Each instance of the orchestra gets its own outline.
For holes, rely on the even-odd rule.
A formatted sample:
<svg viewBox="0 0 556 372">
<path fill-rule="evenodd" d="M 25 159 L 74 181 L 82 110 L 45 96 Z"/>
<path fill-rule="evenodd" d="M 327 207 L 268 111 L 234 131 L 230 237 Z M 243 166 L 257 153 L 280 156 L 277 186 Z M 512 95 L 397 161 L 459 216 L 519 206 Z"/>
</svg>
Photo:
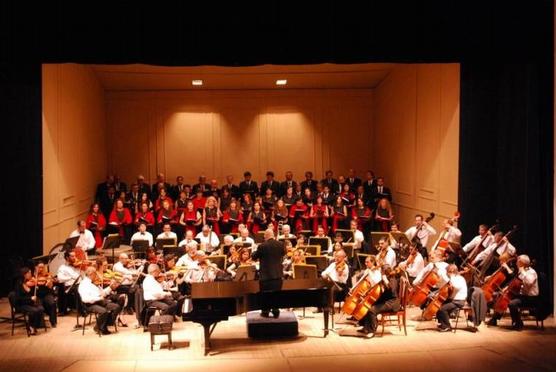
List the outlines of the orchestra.
<svg viewBox="0 0 556 372">
<path fill-rule="evenodd" d="M 508 311 L 514 331 L 524 327 L 520 309 L 539 306 L 539 277 L 529 256 L 519 253 L 511 238 L 515 228 L 505 234 L 497 224 L 479 226 L 477 235 L 465 242 L 457 225 L 459 215 L 444 219 L 439 233 L 429 224 L 434 216 L 415 215 L 414 224 L 403 231 L 394 219 L 391 192 L 370 170 L 362 182 L 351 169 L 347 177 L 335 179 L 331 170 L 322 181 L 314 181 L 312 172 L 306 172 L 304 182 L 295 183 L 292 172 L 287 172 L 283 182 L 274 180 L 274 173 L 269 171 L 260 189 L 248 170 L 239 186 L 234 184 L 230 175 L 221 189 L 213 179 L 208 185 L 204 176 L 192 187 L 178 177 L 174 186 L 166 184 L 161 173 L 152 189 L 140 175 L 125 198 L 115 197 L 116 179 L 110 176 L 97 190 L 97 200 L 92 205 L 86 219 L 77 221 L 77 228 L 69 235 L 76 240 L 74 246 L 63 251 L 65 262 L 50 274 L 47 262 L 37 262 L 35 267 L 23 269 L 14 289 L 17 306 L 27 313 L 31 335 L 44 326 L 45 315 L 52 328 L 56 328 L 59 316 L 64 316 L 75 309 L 75 299 L 79 299 L 88 310 L 97 314 L 96 333 L 109 334 L 108 326 L 115 323 L 126 327 L 125 315 L 142 312 L 136 299 L 142 299 L 145 307 L 154 308 L 161 314 L 180 315 L 191 292 L 191 286 L 216 282 L 241 280 L 237 274 L 242 267 L 252 267 L 256 280 L 263 281 L 260 288 L 280 288 L 282 279 L 295 280 L 296 265 L 304 269 L 314 266 L 317 274 L 314 279 L 325 281 L 331 290 L 331 301 L 345 302 L 341 311 L 359 326 L 356 333 L 370 339 L 376 331 L 380 313 L 399 311 L 402 307 L 400 298 L 407 298 L 407 306 L 422 308 L 421 322 L 436 319 L 440 333 L 452 330 L 450 316 L 467 304 L 472 307 L 484 300 L 490 314 L 488 326 L 497 326 Z M 103 240 L 109 232 L 118 234 L 123 244 L 144 241 L 149 250 L 139 259 L 130 256 L 139 252 L 120 253 L 110 265 L 102 249 Z M 320 255 L 326 258 L 326 267 L 318 268 L 312 264 L 308 241 L 313 238 L 322 243 Z M 157 239 L 173 239 L 172 254 L 155 245 L 154 228 L 158 229 Z M 262 315 L 279 317 L 279 311 L 267 302 Z M 385 233 L 378 241 L 370 242 L 370 230 Z M 366 247 L 376 243 L 377 255 L 368 255 Z M 475 314 L 473 332 L 485 318 Z M 270 267 L 262 247 L 272 250 Z M 257 240 L 258 232 L 264 233 L 264 243 Z M 112 200 L 113 206 L 104 210 L 107 200 Z M 131 236 L 130 226 L 135 226 L 136 232 Z M 402 287 L 407 289 L 407 294 L 400 293 Z M 428 239 L 437 234 L 436 242 Z M 104 213 L 109 214 L 108 227 Z"/>
</svg>

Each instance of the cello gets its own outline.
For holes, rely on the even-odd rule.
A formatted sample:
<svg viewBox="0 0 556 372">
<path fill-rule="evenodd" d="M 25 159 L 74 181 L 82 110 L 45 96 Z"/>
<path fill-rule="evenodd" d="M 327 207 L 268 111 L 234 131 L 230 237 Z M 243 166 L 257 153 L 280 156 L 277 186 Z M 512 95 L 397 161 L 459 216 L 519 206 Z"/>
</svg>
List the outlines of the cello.
<svg viewBox="0 0 556 372">
<path fill-rule="evenodd" d="M 502 290 L 501 294 L 495 303 L 493 307 L 495 313 L 500 314 L 504 314 L 508 308 L 510 302 L 515 296 L 519 295 L 522 284 L 522 280 L 517 276 L 508 284 L 508 286 Z"/>
<path fill-rule="evenodd" d="M 440 277 L 437 272 L 437 268 L 436 266 L 425 276 L 420 284 L 414 286 L 412 289 L 407 302 L 416 306 L 420 306 L 427 298 L 430 292 L 436 285 L 440 281 Z"/>
<path fill-rule="evenodd" d="M 511 258 L 499 267 L 484 283 L 481 288 L 483 291 L 487 303 L 491 302 L 493 298 L 493 293 L 501 288 L 501 285 L 505 282 L 507 278 L 507 274 L 511 274 L 514 272 L 506 265 L 517 258 Z"/>
<path fill-rule="evenodd" d="M 422 316 L 424 320 L 432 320 L 435 315 L 445 302 L 450 296 L 453 289 L 451 283 L 447 283 L 439 289 L 432 299 L 423 312 Z"/>
<path fill-rule="evenodd" d="M 514 225 L 512 229 L 506 233 L 502 239 L 498 242 L 496 246 L 489 255 L 485 258 L 481 264 L 481 268 L 479 274 L 479 279 L 483 280 L 486 273 L 494 261 L 496 257 L 498 249 L 504 244 L 509 244 L 509 238 L 517 229 L 517 225 Z"/>
</svg>

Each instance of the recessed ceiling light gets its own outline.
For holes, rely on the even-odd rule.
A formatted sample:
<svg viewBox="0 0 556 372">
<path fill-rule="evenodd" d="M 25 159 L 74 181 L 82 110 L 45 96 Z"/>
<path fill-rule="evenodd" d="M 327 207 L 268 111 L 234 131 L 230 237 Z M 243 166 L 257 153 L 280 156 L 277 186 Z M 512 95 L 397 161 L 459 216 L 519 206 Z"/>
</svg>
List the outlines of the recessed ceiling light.
<svg viewBox="0 0 556 372">
<path fill-rule="evenodd" d="M 195 86 L 202 86 L 203 84 L 203 80 L 199 79 L 196 79 L 192 80 L 192 85 Z"/>
<path fill-rule="evenodd" d="M 287 84 L 287 80 L 285 79 L 279 79 L 277 80 L 276 81 L 276 85 L 285 85 Z"/>
</svg>

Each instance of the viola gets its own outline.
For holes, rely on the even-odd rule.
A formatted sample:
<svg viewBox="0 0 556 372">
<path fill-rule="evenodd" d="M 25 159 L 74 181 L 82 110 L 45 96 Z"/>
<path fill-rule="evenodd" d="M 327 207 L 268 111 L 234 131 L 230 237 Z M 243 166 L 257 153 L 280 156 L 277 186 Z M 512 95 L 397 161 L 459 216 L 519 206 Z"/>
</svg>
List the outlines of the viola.
<svg viewBox="0 0 556 372">
<path fill-rule="evenodd" d="M 449 297 L 451 293 L 453 288 L 449 282 L 442 287 L 438 291 L 434 296 L 423 312 L 422 316 L 424 320 L 432 320 L 435 315 L 444 303 Z"/>
</svg>

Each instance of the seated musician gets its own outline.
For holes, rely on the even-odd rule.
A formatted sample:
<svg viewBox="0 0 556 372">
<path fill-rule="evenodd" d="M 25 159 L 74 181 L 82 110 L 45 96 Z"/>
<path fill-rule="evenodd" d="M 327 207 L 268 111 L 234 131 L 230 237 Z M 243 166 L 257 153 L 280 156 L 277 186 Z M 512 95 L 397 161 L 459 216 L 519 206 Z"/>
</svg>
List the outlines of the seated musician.
<svg viewBox="0 0 556 372">
<path fill-rule="evenodd" d="M 193 241 L 186 245 L 186 253 L 179 258 L 176 264 L 176 266 L 181 267 L 185 267 L 189 268 L 193 266 L 196 266 L 196 262 L 195 258 L 197 253 L 198 246 L 197 242 Z"/>
<path fill-rule="evenodd" d="M 177 234 L 171 230 L 171 224 L 169 223 L 164 223 L 163 227 L 162 228 L 162 232 L 158 235 L 156 239 L 174 239 L 175 242 L 177 242 Z"/>
<path fill-rule="evenodd" d="M 147 306 L 156 308 L 160 311 L 161 315 L 176 315 L 177 309 L 177 303 L 173 298 L 171 292 L 164 290 L 162 283 L 164 279 L 163 273 L 162 276 L 159 266 L 156 264 L 150 264 L 148 267 L 148 274 L 145 278 L 142 285 L 143 285 L 144 299 Z"/>
<path fill-rule="evenodd" d="M 134 268 L 133 263 L 129 258 L 129 256 L 125 253 L 121 253 L 118 258 L 118 262 L 114 263 L 112 270 L 117 273 L 121 274 L 122 279 L 117 289 L 117 292 L 125 294 L 128 296 L 128 301 L 127 310 L 130 311 L 133 309 L 134 301 L 134 291 L 130 291 L 131 286 L 134 282 L 137 276 L 139 275 L 137 270 Z"/>
<path fill-rule="evenodd" d="M 242 248 L 237 251 L 239 252 L 238 253 L 239 260 L 240 261 L 230 264 L 226 270 L 232 277 L 232 278 L 236 276 L 237 269 L 241 266 L 256 266 L 251 257 L 251 250 L 247 248 Z"/>
<path fill-rule="evenodd" d="M 291 222 L 295 228 L 295 231 L 298 232 L 305 229 L 306 220 L 308 219 L 307 213 L 308 207 L 304 204 L 302 198 L 297 198 L 295 204 L 290 207 L 289 217 Z"/>
<path fill-rule="evenodd" d="M 106 328 L 109 324 L 113 325 L 121 309 L 119 305 L 106 298 L 117 288 L 117 283 L 114 281 L 104 289 L 94 284 L 94 282 L 98 282 L 98 275 L 95 267 L 88 267 L 85 272 L 85 277 L 79 284 L 78 290 L 81 300 L 89 312 L 93 312 L 97 314 L 97 322 L 94 330 L 105 335 L 112 333 Z"/>
<path fill-rule="evenodd" d="M 328 243 L 326 252 L 321 252 L 321 254 L 332 254 L 333 250 L 332 241 L 329 236 L 326 235 L 325 228 L 322 226 L 318 226 L 316 232 L 315 238 L 323 239 L 327 239 Z"/>
<path fill-rule="evenodd" d="M 68 314 L 68 305 L 74 302 L 69 301 L 69 298 L 73 296 L 72 288 L 74 288 L 74 284 L 81 276 L 80 268 L 75 266 L 76 259 L 75 252 L 71 251 L 65 251 L 64 256 L 66 262 L 59 267 L 57 273 L 57 280 L 60 285 L 58 287 L 58 307 L 61 316 Z"/>
<path fill-rule="evenodd" d="M 49 316 L 49 320 L 52 328 L 56 328 L 57 324 L 57 306 L 56 295 L 54 291 L 54 285 L 56 280 L 48 271 L 47 265 L 41 262 L 36 265 L 37 291 L 37 297 L 45 310 L 46 314 Z"/>
<path fill-rule="evenodd" d="M 153 231 L 155 222 L 154 216 L 149 208 L 149 207 L 148 203 L 144 202 L 140 203 L 140 208 L 139 212 L 135 215 L 134 225 L 138 228 L 140 223 L 145 223 L 147 227 L 147 229 Z"/>
<path fill-rule="evenodd" d="M 213 196 L 208 196 L 205 207 L 203 209 L 203 225 L 209 226 L 214 233 L 214 234 L 219 235 L 220 233 L 220 229 L 219 222 L 222 216 L 222 214 L 218 206 L 216 198 Z"/>
<path fill-rule="evenodd" d="M 314 204 L 310 209 L 310 213 L 309 215 L 313 222 L 312 225 L 312 230 L 314 234 L 317 234 L 317 228 L 322 227 L 326 235 L 328 228 L 329 208 L 324 202 L 322 196 L 318 196 Z"/>
<path fill-rule="evenodd" d="M 205 252 L 201 251 L 197 251 L 195 257 L 196 262 L 196 266 L 191 266 L 184 278 L 186 283 L 191 283 L 212 282 L 216 279 L 219 269 L 213 264 L 209 261 L 207 257 Z"/>
<path fill-rule="evenodd" d="M 398 296 L 398 279 L 393 275 L 393 271 L 388 265 L 382 266 L 382 271 L 375 261 L 375 267 L 370 269 L 366 279 L 370 282 L 371 287 L 381 282 L 384 287 L 384 291 L 377 300 L 371 307 L 363 318 L 358 323 L 363 327 L 357 331 L 363 333 L 368 338 L 372 338 L 378 326 L 377 315 L 382 313 L 399 311 L 400 307 L 400 302 Z M 371 260 L 370 264 L 372 266 L 373 256 L 371 256 L 366 258 L 367 271 L 369 268 L 369 264 L 367 264 L 367 260 Z"/>
<path fill-rule="evenodd" d="M 86 222 L 83 220 L 78 220 L 77 223 L 77 229 L 76 229 L 70 233 L 69 238 L 79 237 L 75 247 L 80 247 L 83 251 L 88 252 L 93 251 L 96 245 L 96 241 L 94 236 L 92 232 L 86 228 Z"/>
<path fill-rule="evenodd" d="M 387 265 L 388 267 L 393 268 L 396 266 L 396 253 L 389 244 L 389 239 L 384 237 L 380 237 L 378 246 L 379 250 L 378 256 L 379 260 L 379 264 L 383 265 Z"/>
<path fill-rule="evenodd" d="M 440 279 L 436 285 L 436 288 L 440 288 L 450 281 L 447 272 L 447 268 L 449 265 L 443 261 L 444 255 L 441 251 L 437 251 L 434 255 L 431 256 L 431 260 L 428 265 L 424 267 L 414 280 L 412 284 L 415 289 L 415 286 L 420 284 L 431 271 L 435 270 L 438 275 Z M 420 307 L 425 308 L 427 304 L 426 300 Z M 432 291 L 429 297 L 433 295 Z"/>
<path fill-rule="evenodd" d="M 121 274 L 108 269 L 108 263 L 106 257 L 102 256 L 98 256 L 95 260 L 94 267 L 96 268 L 97 274 L 96 278 L 92 283 L 101 288 L 104 288 L 114 284 L 115 289 L 111 291 L 111 293 L 105 296 L 105 299 L 110 301 L 119 305 L 120 310 L 117 314 L 118 325 L 125 327 L 128 327 L 120 313 L 123 309 L 126 301 L 126 294 L 118 291 L 119 286 L 122 278 Z"/>
<path fill-rule="evenodd" d="M 194 240 L 194 232 L 190 230 L 187 230 L 185 234 L 185 235 L 184 239 L 179 242 L 178 247 L 184 247 L 188 245 L 189 243 L 193 243 L 196 245 L 198 244 L 196 240 Z"/>
<path fill-rule="evenodd" d="M 106 228 L 106 220 L 102 212 L 98 203 L 94 203 L 91 207 L 88 215 L 86 219 L 86 228 L 92 232 L 94 236 L 96 243 L 96 248 L 101 248 L 103 243 L 103 235 Z"/>
<path fill-rule="evenodd" d="M 202 216 L 200 212 L 196 208 L 192 200 L 186 202 L 186 207 L 184 211 L 181 215 L 179 219 L 179 224 L 183 226 L 186 232 L 191 231 L 195 235 L 202 224 Z"/>
<path fill-rule="evenodd" d="M 485 248 L 492 244 L 493 240 L 493 236 L 490 232 L 488 226 L 481 224 L 478 230 L 478 235 L 474 237 L 471 241 L 463 246 L 463 250 L 467 255 L 472 251 L 482 242 L 482 246 Z"/>
<path fill-rule="evenodd" d="M 201 232 L 196 235 L 196 239 L 200 240 L 201 247 L 208 253 L 212 252 L 214 250 L 218 249 L 220 242 L 217 234 L 213 231 L 211 229 L 208 225 L 204 225 Z"/>
<path fill-rule="evenodd" d="M 114 208 L 110 214 L 109 221 L 109 225 L 113 231 L 117 231 L 120 237 L 127 240 L 129 237 L 129 228 L 132 223 L 132 218 L 129 209 L 124 207 L 124 203 L 121 199 L 116 200 Z"/>
<path fill-rule="evenodd" d="M 503 255 L 511 256 L 515 256 L 516 252 L 516 248 L 511 244 L 502 231 L 499 231 L 494 234 L 494 241 L 484 250 L 478 254 L 472 262 L 472 265 L 476 266 L 480 266 L 483 261 L 493 253 L 494 254 L 499 257 Z M 496 252 L 493 251 L 496 250 Z"/>
<path fill-rule="evenodd" d="M 295 249 L 292 253 L 290 258 L 286 258 L 283 262 L 284 270 L 284 277 L 289 279 L 293 278 L 294 272 L 294 265 L 299 264 L 303 264 L 305 263 L 305 259 L 304 252 L 302 249 Z"/>
<path fill-rule="evenodd" d="M 427 222 L 423 218 L 422 214 L 416 214 L 415 217 L 415 225 L 407 229 L 405 233 L 410 241 L 416 238 L 420 243 L 422 247 L 427 247 L 428 239 L 430 235 L 436 235 L 436 230 Z"/>
<path fill-rule="evenodd" d="M 323 271 L 321 275 L 324 279 L 329 279 L 335 283 L 340 287 L 334 292 L 335 301 L 343 301 L 347 294 L 348 289 L 347 284 L 349 276 L 349 266 L 346 259 L 346 255 L 345 250 L 341 249 L 334 252 L 334 261 Z"/>
<path fill-rule="evenodd" d="M 361 249 L 363 245 L 364 241 L 364 235 L 363 233 L 358 227 L 357 221 L 352 220 L 350 223 L 350 230 L 353 232 L 354 236 L 354 249 Z M 343 235 L 342 238 L 343 240 Z"/>
<path fill-rule="evenodd" d="M 134 234 L 132 235 L 131 240 L 131 242 L 132 246 L 134 241 L 148 241 L 149 247 L 153 246 L 153 237 L 151 233 L 147 231 L 147 227 L 145 223 L 141 222 L 139 225 L 138 231 Z"/>
<path fill-rule="evenodd" d="M 404 271 L 408 274 L 409 281 L 412 282 L 419 273 L 423 270 L 424 266 L 424 260 L 421 254 L 418 250 L 415 244 L 411 244 L 409 248 L 409 255 L 407 259 L 399 263 L 399 268 Z"/>
<path fill-rule="evenodd" d="M 15 291 L 15 303 L 16 309 L 25 313 L 29 320 L 29 330 L 31 335 L 37 335 L 37 329 L 44 327 L 44 314 L 45 310 L 41 301 L 35 293 L 35 288 L 38 284 L 36 279 L 33 275 L 32 271 L 26 267 L 21 268 L 21 276 L 16 283 Z"/>
<path fill-rule="evenodd" d="M 343 200 L 341 196 L 337 196 L 332 206 L 332 231 L 335 232 L 339 228 L 346 227 L 343 225 L 347 215 L 347 208 L 344 204 Z"/>
<path fill-rule="evenodd" d="M 185 272 L 184 268 L 176 265 L 176 258 L 174 254 L 168 254 L 164 256 L 165 279 L 162 284 L 164 289 L 172 293 L 172 298 L 178 302 L 178 309 L 180 309 L 183 302 L 185 298 L 184 296 L 187 291 L 187 287 L 185 281 Z"/>
<path fill-rule="evenodd" d="M 282 225 L 282 234 L 278 235 L 277 239 L 280 240 L 285 240 L 289 239 L 292 240 L 296 240 L 297 238 L 293 233 L 292 235 L 291 230 L 290 225 L 286 224 Z"/>
<path fill-rule="evenodd" d="M 249 230 L 243 224 L 243 227 L 239 228 L 239 230 L 240 236 L 233 241 L 234 245 L 243 244 L 247 243 L 252 245 L 250 246 L 254 248 L 255 243 L 253 239 L 249 235 Z"/>
<path fill-rule="evenodd" d="M 233 245 L 234 237 L 230 235 L 225 235 L 223 239 L 223 243 L 219 248 L 218 250 L 214 251 L 213 251 L 211 255 L 228 255 L 231 249 L 235 247 Z"/>
<path fill-rule="evenodd" d="M 449 282 L 451 286 L 451 292 L 447 301 L 439 309 L 436 314 L 436 318 L 439 323 L 438 330 L 441 332 L 446 332 L 451 330 L 451 326 L 449 316 L 451 312 L 458 308 L 462 308 L 465 304 L 468 290 L 466 282 L 463 276 L 459 274 L 459 270 L 457 266 L 452 264 L 447 267 L 447 273 L 449 277 Z"/>
<path fill-rule="evenodd" d="M 509 308 L 512 321 L 512 329 L 519 331 L 523 329 L 523 322 L 521 318 L 520 307 L 538 307 L 539 286 L 538 281 L 538 276 L 536 272 L 531 266 L 531 262 L 529 256 L 525 255 L 519 255 L 517 261 L 518 270 L 517 277 L 521 282 L 519 289 L 519 293 L 513 297 L 509 303 Z M 489 326 L 496 326 L 498 321 L 503 314 L 495 313 L 488 323 Z"/>
</svg>

